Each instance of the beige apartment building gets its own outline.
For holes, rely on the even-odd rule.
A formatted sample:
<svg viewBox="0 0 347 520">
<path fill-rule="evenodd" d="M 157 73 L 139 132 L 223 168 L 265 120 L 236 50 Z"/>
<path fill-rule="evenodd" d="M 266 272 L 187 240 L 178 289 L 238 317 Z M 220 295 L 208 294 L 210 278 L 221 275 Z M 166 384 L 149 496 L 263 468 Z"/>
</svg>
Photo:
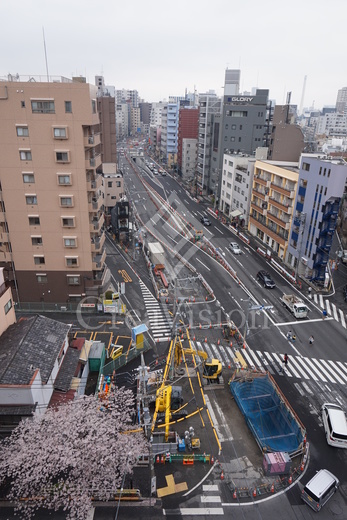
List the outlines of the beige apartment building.
<svg viewBox="0 0 347 520">
<path fill-rule="evenodd" d="M 107 287 L 110 275 L 105 263 L 106 252 L 105 248 L 103 186 L 101 158 L 100 123 L 97 108 L 97 87 L 86 83 L 83 77 L 70 80 L 61 77 L 45 82 L 32 77 L 25 81 L 22 77 L 15 81 L 0 81 L 0 148 L 1 152 L 0 173 L 0 238 L 2 245 L 0 252 L 0 266 L 4 267 L 9 280 L 13 281 L 15 299 L 22 301 L 69 302 L 78 301 L 86 295 L 98 295 Z"/>
<path fill-rule="evenodd" d="M 299 172 L 297 163 L 274 163 L 267 161 L 256 161 L 255 165 L 251 199 L 251 209 L 248 227 L 249 232 L 263 242 L 265 246 L 278 254 L 279 258 L 284 259 L 287 248 L 296 192 L 298 183 Z"/>
</svg>

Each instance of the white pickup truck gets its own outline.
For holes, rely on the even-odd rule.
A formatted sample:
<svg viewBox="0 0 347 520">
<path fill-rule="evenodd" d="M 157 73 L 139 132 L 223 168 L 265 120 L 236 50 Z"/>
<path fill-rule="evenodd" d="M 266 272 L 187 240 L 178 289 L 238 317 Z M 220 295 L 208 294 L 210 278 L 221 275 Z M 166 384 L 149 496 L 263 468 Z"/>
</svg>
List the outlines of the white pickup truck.
<svg viewBox="0 0 347 520">
<path fill-rule="evenodd" d="M 306 318 L 308 315 L 309 309 L 302 299 L 298 297 L 293 294 L 283 294 L 281 300 L 284 306 L 288 308 L 296 318 L 301 319 Z"/>
</svg>

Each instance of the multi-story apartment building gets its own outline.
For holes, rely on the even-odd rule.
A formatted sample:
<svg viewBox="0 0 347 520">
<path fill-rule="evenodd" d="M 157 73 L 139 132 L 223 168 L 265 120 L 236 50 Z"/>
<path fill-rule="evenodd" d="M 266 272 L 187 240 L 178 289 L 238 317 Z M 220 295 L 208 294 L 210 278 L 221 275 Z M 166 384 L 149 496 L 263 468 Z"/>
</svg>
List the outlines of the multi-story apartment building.
<svg viewBox="0 0 347 520">
<path fill-rule="evenodd" d="M 99 115 L 100 123 L 101 158 L 102 163 L 115 163 L 117 160 L 116 133 L 115 106 L 115 98 L 111 96 L 98 96 L 97 101 L 97 107 Z"/>
<path fill-rule="evenodd" d="M 5 284 L 4 273 L 4 268 L 1 267 L 0 270 L 0 335 L 11 325 L 16 322 L 15 308 L 13 302 L 13 298 L 11 288 Z"/>
<path fill-rule="evenodd" d="M 195 176 L 196 169 L 197 151 L 197 139 L 184 138 L 182 141 L 182 154 L 181 161 L 179 167 L 179 172 L 183 180 L 193 180 Z"/>
<path fill-rule="evenodd" d="M 184 179 L 193 176 L 194 176 L 196 163 L 196 155 L 198 134 L 199 116 L 199 109 L 194 107 L 181 107 L 179 111 L 178 140 L 178 147 L 177 158 L 178 170 Z"/>
<path fill-rule="evenodd" d="M 197 186 L 200 192 L 209 193 L 212 191 L 211 173 L 212 167 L 212 154 L 213 150 L 218 152 L 219 123 L 214 123 L 221 111 L 221 99 L 212 91 L 207 93 L 199 94 L 199 123 L 198 146 L 197 171 Z"/>
<path fill-rule="evenodd" d="M 301 127 L 295 123 L 295 118 L 296 112 L 291 105 L 287 104 L 288 105 L 276 105 L 274 110 L 268 154 L 268 159 L 274 161 L 281 161 L 298 162 L 305 146 L 303 133 Z"/>
<path fill-rule="evenodd" d="M 300 161 L 298 188 L 294 206 L 294 216 L 290 231 L 290 239 L 286 257 L 286 262 L 292 267 L 296 268 L 299 274 L 309 278 L 315 282 L 324 283 L 333 237 L 335 231 L 340 203 L 345 187 L 347 175 L 347 166 L 345 162 L 340 160 L 329 160 L 320 158 L 317 154 L 303 154 Z"/>
<path fill-rule="evenodd" d="M 256 161 L 254 171 L 251 205 L 251 210 L 248 228 L 250 233 L 255 236 L 282 259 L 286 258 L 285 257 L 289 239 L 289 232 L 293 215 L 293 210 L 299 175 L 298 163 L 273 163 L 269 161 Z"/>
<path fill-rule="evenodd" d="M 128 136 L 129 134 L 129 126 L 128 109 L 128 105 L 124 102 L 122 103 L 117 103 L 116 108 L 116 131 L 117 139 L 120 139 Z"/>
<path fill-rule="evenodd" d="M 332 113 L 328 113 L 319 117 L 317 122 L 316 131 L 316 135 L 324 135 L 328 137 L 347 137 L 347 110 L 346 113 L 342 113 L 336 112 Z"/>
<path fill-rule="evenodd" d="M 163 109 L 162 114 L 161 144 L 161 153 L 163 161 L 167 163 L 170 167 L 177 163 L 177 145 L 179 113 L 179 103 L 167 103 Z"/>
<path fill-rule="evenodd" d="M 164 107 L 167 104 L 163 101 L 159 101 L 161 102 L 153 102 L 151 103 L 150 122 L 150 126 L 161 126 L 162 111 Z"/>
<path fill-rule="evenodd" d="M 140 108 L 138 107 L 131 107 L 130 112 L 130 131 L 133 136 L 141 132 L 140 110 Z"/>
<path fill-rule="evenodd" d="M 253 157 L 243 157 L 236 154 L 225 153 L 223 157 L 223 163 L 219 207 L 223 214 L 231 220 L 237 218 L 241 226 L 247 226 L 249 217 L 251 196 L 253 179 L 254 166 L 256 159 Z"/>
<path fill-rule="evenodd" d="M 347 87 L 343 87 L 343 88 L 338 90 L 337 98 L 336 103 L 336 112 L 343 113 L 347 111 Z"/>
<path fill-rule="evenodd" d="M 86 83 L 83 78 L 72 80 L 57 78 L 50 82 L 32 81 L 31 77 L 26 81 L 0 81 L 0 147 L 2 160 L 0 166 L 0 231 L 3 250 L 0 254 L 1 264 L 7 269 L 16 289 L 15 296 L 19 301 L 42 301 L 55 302 L 78 301 L 85 295 L 98 295 L 108 286 L 110 274 L 105 263 L 106 251 L 104 247 L 104 210 L 102 192 L 101 157 L 100 122 L 97 106 L 97 87 Z"/>
</svg>

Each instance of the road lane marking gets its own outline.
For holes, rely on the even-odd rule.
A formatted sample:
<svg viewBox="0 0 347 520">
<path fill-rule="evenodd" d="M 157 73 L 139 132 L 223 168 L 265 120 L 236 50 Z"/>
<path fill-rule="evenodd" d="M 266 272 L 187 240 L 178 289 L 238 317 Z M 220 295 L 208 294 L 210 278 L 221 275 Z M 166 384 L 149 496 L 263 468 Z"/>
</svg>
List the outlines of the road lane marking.
<svg viewBox="0 0 347 520">
<path fill-rule="evenodd" d="M 332 317 L 326 317 L 325 320 L 322 318 L 313 319 L 309 320 L 305 320 L 299 321 L 301 320 L 290 322 L 274 323 L 275 326 L 279 327 L 283 326 L 296 325 L 302 325 L 315 322 L 333 320 L 334 318 Z"/>
<path fill-rule="evenodd" d="M 206 266 L 199 258 L 196 258 L 196 259 L 200 264 L 201 262 L 201 266 L 202 264 L 208 271 L 212 270 Z"/>
<path fill-rule="evenodd" d="M 327 313 L 331 315 L 332 314 L 330 306 L 330 304 L 329 300 L 326 300 L 326 307 Z"/>
<path fill-rule="evenodd" d="M 340 309 L 339 308 L 340 317 L 342 326 L 345 328 L 346 328 L 346 324 L 344 314 L 342 310 Z"/>
</svg>

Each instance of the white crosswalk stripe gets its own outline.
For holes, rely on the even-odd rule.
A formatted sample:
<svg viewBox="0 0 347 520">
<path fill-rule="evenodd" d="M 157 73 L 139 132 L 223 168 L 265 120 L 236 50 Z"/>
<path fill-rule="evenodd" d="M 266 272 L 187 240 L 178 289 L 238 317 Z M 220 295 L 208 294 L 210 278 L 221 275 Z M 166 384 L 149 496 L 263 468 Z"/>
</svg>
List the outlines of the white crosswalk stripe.
<svg viewBox="0 0 347 520">
<path fill-rule="evenodd" d="M 159 341 L 162 340 L 166 340 L 170 339 L 171 335 L 172 319 L 166 316 L 164 310 L 143 282 L 140 279 L 140 286 L 148 317 L 151 332 L 154 339 Z"/>
<path fill-rule="evenodd" d="M 265 369 L 268 370 L 273 376 L 274 372 L 273 369 L 272 369 L 264 355 L 260 351 L 256 351 L 259 357 L 260 358 Z"/>
<path fill-rule="evenodd" d="M 328 299 L 326 299 L 326 303 L 325 301 L 327 313 L 330 315 L 332 314 L 330 307 L 330 303 Z"/>
<path fill-rule="evenodd" d="M 326 309 L 328 315 L 333 316 L 336 321 L 340 322 L 343 327 L 347 328 L 346 324 L 346 320 L 344 314 L 342 310 L 337 308 L 335 304 L 331 302 L 327 299 L 324 300 L 322 295 L 320 294 L 321 295 L 314 294 L 313 297 L 314 302 L 319 305 L 322 309 Z"/>
<path fill-rule="evenodd" d="M 290 355 L 283 374 L 283 360 L 284 354 L 279 353 L 255 351 L 248 348 L 237 351 L 244 360 L 246 366 L 267 371 L 273 375 L 277 374 L 304 380 L 309 381 L 347 385 L 347 363 L 339 361 L 312 358 L 304 356 L 298 356 Z M 198 341 L 195 342 L 191 341 L 192 347 L 197 350 L 201 350 L 207 353 L 208 357 L 219 359 L 225 367 L 230 365 L 234 368 L 240 368 L 240 364 L 237 359 L 236 355 L 233 355 L 235 349 L 229 351 L 225 346 L 206 342 L 202 343 Z"/>
<path fill-rule="evenodd" d="M 337 309 L 335 304 L 332 303 L 331 306 L 333 311 L 334 319 L 337 321 L 339 321 L 337 313 Z"/>
<path fill-rule="evenodd" d="M 346 324 L 344 314 L 342 310 L 340 309 L 338 309 L 340 316 L 341 323 L 344 328 L 346 328 Z"/>
</svg>

